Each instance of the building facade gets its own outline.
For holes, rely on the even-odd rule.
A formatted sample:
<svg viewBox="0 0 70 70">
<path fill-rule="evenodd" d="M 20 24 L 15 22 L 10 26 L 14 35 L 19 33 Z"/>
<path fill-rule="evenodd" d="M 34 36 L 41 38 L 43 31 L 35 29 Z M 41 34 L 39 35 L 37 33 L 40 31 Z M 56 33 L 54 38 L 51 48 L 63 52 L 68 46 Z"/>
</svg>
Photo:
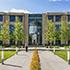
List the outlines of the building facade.
<svg viewBox="0 0 70 70">
<path fill-rule="evenodd" d="M 47 22 L 48 18 L 50 20 L 52 20 L 52 23 L 53 21 L 56 26 L 56 29 L 59 29 L 61 21 L 61 20 L 65 20 L 68 21 L 69 25 L 70 23 L 70 13 L 68 12 L 50 12 L 39 14 L 32 14 L 18 13 L 14 13 L 10 12 L 6 13 L 4 12 L 0 12 L 0 30 L 2 28 L 3 22 L 6 22 L 4 21 L 8 20 L 10 25 L 9 27 L 10 31 L 13 31 L 14 29 L 14 24 L 16 20 L 16 16 L 17 17 L 19 18 L 21 23 L 23 23 L 24 29 L 26 36 L 25 44 L 26 43 L 30 45 L 36 44 L 37 45 L 45 45 L 46 43 L 44 35 L 45 31 L 46 33 Z M 64 17 L 65 15 L 65 19 Z"/>
</svg>

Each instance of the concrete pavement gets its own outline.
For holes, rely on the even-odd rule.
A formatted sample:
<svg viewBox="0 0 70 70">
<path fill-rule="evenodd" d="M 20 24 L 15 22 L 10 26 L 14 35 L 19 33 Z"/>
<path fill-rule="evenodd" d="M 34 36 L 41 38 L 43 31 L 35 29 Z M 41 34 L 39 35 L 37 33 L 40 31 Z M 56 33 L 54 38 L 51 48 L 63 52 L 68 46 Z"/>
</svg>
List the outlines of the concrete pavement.
<svg viewBox="0 0 70 70">
<path fill-rule="evenodd" d="M 14 55 L 14 56 L 10 58 L 5 61 L 5 65 L 0 64 L 0 70 L 29 70 L 32 57 L 32 52 L 30 51 L 26 53 L 25 51 L 22 51 L 17 54 L 19 55 Z"/>
<path fill-rule="evenodd" d="M 34 51 L 27 51 L 29 52 L 21 51 L 17 54 L 19 55 L 15 55 L 5 61 L 5 65 L 2 65 L 0 62 L 0 70 L 30 70 L 30 65 L 32 57 L 32 52 Z M 43 51 L 39 50 L 39 54 L 41 66 L 41 70 L 70 70 L 70 65 L 68 65 L 68 63 L 61 58 L 56 55 L 55 55 L 50 51 Z"/>
<path fill-rule="evenodd" d="M 68 65 L 68 63 L 61 58 L 56 55 L 53 55 L 55 54 L 50 51 L 41 51 L 43 52 L 39 51 L 39 54 L 41 66 L 41 70 L 70 70 L 70 65 Z"/>
</svg>

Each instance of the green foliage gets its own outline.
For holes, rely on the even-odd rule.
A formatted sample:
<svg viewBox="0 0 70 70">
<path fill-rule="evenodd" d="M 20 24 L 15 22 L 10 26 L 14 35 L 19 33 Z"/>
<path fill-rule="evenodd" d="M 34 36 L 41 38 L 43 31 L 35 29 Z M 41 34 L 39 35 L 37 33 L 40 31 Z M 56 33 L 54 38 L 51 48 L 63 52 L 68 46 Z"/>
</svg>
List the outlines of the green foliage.
<svg viewBox="0 0 70 70">
<path fill-rule="evenodd" d="M 56 30 L 55 33 L 55 40 L 58 40 L 56 41 L 60 40 L 60 34 L 61 34 L 60 30 Z"/>
<path fill-rule="evenodd" d="M 0 40 L 2 40 L 2 29 L 3 25 L 4 24 L 0 23 Z"/>
<path fill-rule="evenodd" d="M 45 40 L 51 42 L 55 40 L 55 24 L 50 20 L 48 20 L 47 25 L 47 29 L 45 33 Z"/>
<path fill-rule="evenodd" d="M 54 51 L 56 52 L 54 53 L 65 60 L 67 60 L 67 51 Z"/>
<path fill-rule="evenodd" d="M 8 59 L 9 58 L 15 54 L 17 52 L 15 51 L 4 51 L 4 58 L 5 56 L 4 60 Z M 1 54 L 2 50 L 1 52 L 0 50 L 0 56 Z M 1 61 L 1 56 L 0 58 L 0 63 Z"/>
<path fill-rule="evenodd" d="M 70 24 L 68 24 L 68 34 L 67 32 L 68 36 L 68 40 L 70 40 Z"/>
<path fill-rule="evenodd" d="M 25 38 L 24 28 L 23 23 L 20 23 L 18 18 L 16 18 L 16 21 L 14 26 L 15 26 L 14 32 L 15 40 L 18 41 L 23 41 Z"/>
<path fill-rule="evenodd" d="M 61 36 L 60 34 L 61 40 L 62 42 L 67 41 L 68 41 L 68 33 L 69 35 L 68 30 L 68 22 L 67 21 L 63 21 L 62 19 L 61 24 Z"/>
<path fill-rule="evenodd" d="M 3 24 L 3 27 L 1 31 L 2 39 L 4 43 L 7 43 L 8 42 L 10 38 L 9 33 L 9 23 L 7 19 Z"/>
</svg>

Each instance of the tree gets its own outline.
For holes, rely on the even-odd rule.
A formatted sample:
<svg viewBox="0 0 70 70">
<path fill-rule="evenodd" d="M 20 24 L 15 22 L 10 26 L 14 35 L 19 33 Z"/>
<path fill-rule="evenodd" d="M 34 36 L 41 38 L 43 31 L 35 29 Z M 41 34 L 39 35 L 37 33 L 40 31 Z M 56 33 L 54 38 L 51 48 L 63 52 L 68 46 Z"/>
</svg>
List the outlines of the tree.
<svg viewBox="0 0 70 70">
<path fill-rule="evenodd" d="M 10 41 L 13 45 L 15 41 L 14 38 L 15 40 L 14 29 L 14 25 L 12 24 L 11 23 L 9 27 L 10 31 Z"/>
<path fill-rule="evenodd" d="M 3 23 L 0 23 L 0 45 L 2 45 L 2 29 L 3 25 L 2 27 Z"/>
<path fill-rule="evenodd" d="M 70 24 L 68 24 L 68 31 L 67 35 L 68 33 L 68 38 L 69 44 L 70 46 Z"/>
<path fill-rule="evenodd" d="M 48 20 L 47 25 L 47 29 L 45 33 L 45 40 L 50 43 L 50 46 L 51 48 L 52 42 L 55 42 L 55 24 L 50 20 Z"/>
<path fill-rule="evenodd" d="M 20 23 L 18 17 L 16 19 L 14 32 L 15 37 L 15 41 L 16 45 L 20 43 L 21 40 L 22 42 L 25 38 L 24 28 L 23 23 Z"/>
<path fill-rule="evenodd" d="M 9 31 L 9 24 L 8 20 L 5 20 L 4 24 L 3 22 L 3 27 L 1 31 L 2 31 L 1 34 L 2 32 L 2 37 L 3 45 L 5 46 L 9 44 L 9 38 L 10 40 Z"/>
<path fill-rule="evenodd" d="M 63 16 L 63 20 L 61 22 L 61 29 L 60 27 L 61 36 L 60 34 L 61 39 L 61 43 L 64 44 L 68 44 L 68 33 L 69 35 L 68 31 L 69 27 L 68 29 L 68 23 L 65 19 L 65 16 Z"/>
</svg>

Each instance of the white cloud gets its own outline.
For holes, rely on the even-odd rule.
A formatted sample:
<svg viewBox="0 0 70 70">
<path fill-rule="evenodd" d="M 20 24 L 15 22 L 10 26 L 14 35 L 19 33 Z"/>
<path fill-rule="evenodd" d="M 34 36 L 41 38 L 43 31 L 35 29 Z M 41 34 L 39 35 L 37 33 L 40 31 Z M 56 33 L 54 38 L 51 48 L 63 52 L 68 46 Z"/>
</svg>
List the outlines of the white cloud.
<svg viewBox="0 0 70 70">
<path fill-rule="evenodd" d="M 10 10 L 4 10 L 1 12 L 7 12 L 5 13 L 11 12 L 13 12 L 16 13 L 14 12 L 19 13 L 31 13 L 31 12 L 25 9 L 17 9 L 13 8 Z"/>
</svg>

